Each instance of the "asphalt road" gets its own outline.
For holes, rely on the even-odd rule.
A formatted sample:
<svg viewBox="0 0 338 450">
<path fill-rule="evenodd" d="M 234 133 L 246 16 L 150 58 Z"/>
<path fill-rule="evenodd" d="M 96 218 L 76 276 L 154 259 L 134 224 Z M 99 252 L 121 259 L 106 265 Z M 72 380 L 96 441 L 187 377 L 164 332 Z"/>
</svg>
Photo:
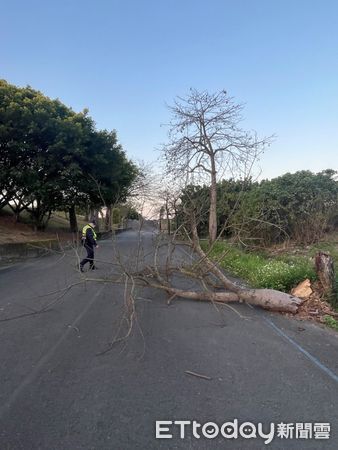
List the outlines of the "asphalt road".
<svg viewBox="0 0 338 450">
<path fill-rule="evenodd" d="M 117 236 L 115 243 L 103 240 L 97 253 L 99 271 L 82 275 L 75 269 L 74 251 L 24 262 L 0 270 L 0 347 L 1 367 L 0 418 L 0 449 L 67 449 L 115 449 L 119 450 L 138 449 L 338 449 L 338 334 L 310 323 L 297 321 L 242 304 L 216 307 L 210 304 L 176 299 L 167 307 L 165 294 L 149 288 L 136 288 L 136 319 L 129 337 L 103 354 L 120 329 L 120 337 L 129 330 L 126 322 L 121 322 L 124 312 L 124 283 L 112 284 L 109 279 L 121 271 L 119 264 L 125 264 L 133 271 L 139 259 L 144 266 L 152 258 L 154 234 L 148 231 L 141 233 L 141 246 L 136 231 L 129 231 Z M 330 439 L 281 438 L 276 435 L 270 444 L 265 445 L 263 437 L 227 439 L 220 433 L 214 438 L 204 437 L 200 427 L 196 432 L 202 437 L 195 437 L 190 424 L 185 427 L 185 437 L 181 439 L 179 426 L 168 426 L 172 439 L 155 439 L 155 421 L 197 421 L 200 425 L 214 421 L 218 426 L 236 418 L 239 425 L 246 421 L 263 424 L 266 433 L 272 423 L 329 423 L 331 427 Z M 177 260 L 190 258 L 183 248 L 175 256 Z M 167 250 L 165 244 L 160 248 L 159 259 L 164 260 Z M 188 287 L 188 280 L 176 279 L 178 285 Z M 43 314 L 30 314 L 50 305 Z M 187 371 L 203 375 L 209 379 L 190 375 Z M 86 275 L 98 280 L 84 282 Z"/>
</svg>

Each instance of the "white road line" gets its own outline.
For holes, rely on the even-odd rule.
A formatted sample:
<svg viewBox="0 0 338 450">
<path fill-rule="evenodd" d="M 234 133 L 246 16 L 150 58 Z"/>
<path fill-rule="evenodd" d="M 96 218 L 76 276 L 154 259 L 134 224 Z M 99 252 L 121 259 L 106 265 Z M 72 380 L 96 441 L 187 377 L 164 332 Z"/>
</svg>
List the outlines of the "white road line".
<svg viewBox="0 0 338 450">
<path fill-rule="evenodd" d="M 279 335 L 285 339 L 293 346 L 297 349 L 304 355 L 313 363 L 329 376 L 333 380 L 338 383 L 338 377 L 336 374 L 323 364 L 315 357 L 302 347 L 290 337 L 285 333 L 276 325 L 269 319 L 263 316 L 263 320 Z"/>
<path fill-rule="evenodd" d="M 338 383 L 338 376 L 331 370 L 322 363 L 314 356 L 302 347 L 290 337 L 285 333 L 276 325 L 269 319 L 263 316 L 263 319 L 277 334 L 285 339 L 293 346 L 297 349 L 305 356 L 314 364 L 329 376 L 333 380 Z M 193 259 L 192 255 L 185 251 L 185 250 L 181 248 L 179 249 Z M 255 309 L 252 305 L 246 303 L 250 308 Z"/>
</svg>

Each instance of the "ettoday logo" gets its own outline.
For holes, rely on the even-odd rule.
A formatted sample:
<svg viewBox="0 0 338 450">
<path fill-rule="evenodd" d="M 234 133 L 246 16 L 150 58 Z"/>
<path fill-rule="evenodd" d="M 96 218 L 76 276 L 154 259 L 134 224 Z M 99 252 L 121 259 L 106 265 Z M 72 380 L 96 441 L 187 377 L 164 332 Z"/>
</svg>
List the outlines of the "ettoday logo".
<svg viewBox="0 0 338 450">
<path fill-rule="evenodd" d="M 180 439 L 184 439 L 188 433 L 196 439 L 204 438 L 209 439 L 213 439 L 219 437 L 226 439 L 236 439 L 240 438 L 249 439 L 253 439 L 262 438 L 265 445 L 270 444 L 275 437 L 282 439 L 316 439 L 325 440 L 330 438 L 330 423 L 306 423 L 302 422 L 292 423 L 286 423 L 282 422 L 277 424 L 272 423 L 265 425 L 261 423 L 255 424 L 249 421 L 240 423 L 237 418 L 233 420 L 225 422 L 220 426 L 214 422 L 207 422 L 202 424 L 194 420 L 156 421 L 155 434 L 157 439 L 171 439 L 174 437 L 172 433 L 179 433 Z"/>
<path fill-rule="evenodd" d="M 275 425 L 272 423 L 269 424 L 267 434 L 263 429 L 263 424 L 259 423 L 256 425 L 251 422 L 244 422 L 240 424 L 238 420 L 234 419 L 233 421 L 225 422 L 220 426 L 214 422 L 208 422 L 201 424 L 195 420 L 191 421 L 186 420 L 166 421 L 156 421 L 156 439 L 172 439 L 173 437 L 171 431 L 173 426 L 178 427 L 180 438 L 184 439 L 188 431 L 190 431 L 194 438 L 199 439 L 202 437 L 209 439 L 213 439 L 221 435 L 224 439 L 236 439 L 240 437 L 247 439 L 255 438 L 259 437 L 263 439 L 265 444 L 269 444 L 273 440 L 275 433 Z"/>
</svg>

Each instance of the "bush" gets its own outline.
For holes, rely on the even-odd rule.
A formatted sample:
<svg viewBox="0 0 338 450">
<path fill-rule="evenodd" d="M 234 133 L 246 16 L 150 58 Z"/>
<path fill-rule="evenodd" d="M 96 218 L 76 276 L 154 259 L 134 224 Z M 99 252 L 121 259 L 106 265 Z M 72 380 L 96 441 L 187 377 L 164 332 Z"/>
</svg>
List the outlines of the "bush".
<svg viewBox="0 0 338 450">
<path fill-rule="evenodd" d="M 311 244 L 322 238 L 325 232 L 333 228 L 335 224 L 338 205 L 338 184 L 335 178 L 336 172 L 332 170 L 327 170 L 313 175 L 310 171 L 300 171 L 293 174 L 288 173 L 272 180 L 264 180 L 259 184 L 254 184 L 244 197 L 239 209 L 234 215 L 231 223 L 235 229 L 241 229 L 241 239 L 253 242 L 258 242 L 262 247 L 290 239 L 300 244 Z"/>
</svg>

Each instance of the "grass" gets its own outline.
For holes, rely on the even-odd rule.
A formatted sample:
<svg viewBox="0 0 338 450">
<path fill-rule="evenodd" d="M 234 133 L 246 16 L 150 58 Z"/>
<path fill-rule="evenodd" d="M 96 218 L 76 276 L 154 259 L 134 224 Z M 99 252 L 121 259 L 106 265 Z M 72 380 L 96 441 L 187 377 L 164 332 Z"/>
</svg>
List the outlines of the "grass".
<svg viewBox="0 0 338 450">
<path fill-rule="evenodd" d="M 338 331 L 338 321 L 331 316 L 327 315 L 323 318 L 325 324 L 331 328 L 337 331 Z"/>
<path fill-rule="evenodd" d="M 316 276 L 312 261 L 309 258 L 302 256 L 285 255 L 272 258 L 262 253 L 246 252 L 224 241 L 216 243 L 210 253 L 211 258 L 218 261 L 219 265 L 226 270 L 250 283 L 253 287 L 277 289 L 286 292 L 290 291 L 297 284 L 307 278 L 314 282 Z M 202 248 L 207 251 L 207 242 L 201 242 Z"/>
</svg>

